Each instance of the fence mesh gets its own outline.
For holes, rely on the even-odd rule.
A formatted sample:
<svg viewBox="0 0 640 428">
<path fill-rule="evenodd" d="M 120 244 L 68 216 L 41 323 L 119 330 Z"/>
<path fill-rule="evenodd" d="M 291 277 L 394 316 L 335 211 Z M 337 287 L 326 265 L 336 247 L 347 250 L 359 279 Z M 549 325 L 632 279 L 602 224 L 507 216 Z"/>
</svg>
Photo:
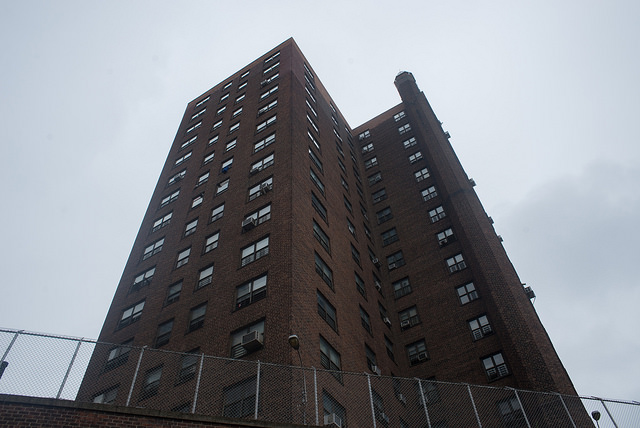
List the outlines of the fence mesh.
<svg viewBox="0 0 640 428">
<path fill-rule="evenodd" d="M 182 353 L 81 339 L 10 330 L 0 330 L 0 355 L 4 370 L 0 368 L 0 393 L 93 402 L 179 412 L 317 426 L 350 427 L 424 427 L 433 428 L 456 427 L 590 427 L 640 427 L 640 403 L 484 386 L 333 371 L 217 357 L 194 353 Z M 594 411 L 601 415 L 597 422 L 593 419 Z"/>
</svg>

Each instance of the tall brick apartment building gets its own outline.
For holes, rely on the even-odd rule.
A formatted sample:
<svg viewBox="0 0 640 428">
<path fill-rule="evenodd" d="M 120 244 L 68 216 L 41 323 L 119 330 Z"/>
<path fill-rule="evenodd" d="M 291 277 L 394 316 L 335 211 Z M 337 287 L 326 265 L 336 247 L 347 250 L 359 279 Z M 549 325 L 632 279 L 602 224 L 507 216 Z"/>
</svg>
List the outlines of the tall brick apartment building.
<svg viewBox="0 0 640 428">
<path fill-rule="evenodd" d="M 111 343 L 296 365 L 299 357 L 287 342 L 292 333 L 300 338 L 303 366 L 347 371 L 492 385 L 575 394 L 572 385 L 496 233 L 435 114 L 410 73 L 402 72 L 394 81 L 403 102 L 355 129 L 350 127 L 292 38 L 188 103 L 98 340 Z M 86 397 L 101 400 L 107 390 L 114 401 L 123 400 L 128 391 L 108 390 L 132 374 L 116 366 L 123 347 L 115 345 L 109 352 L 94 353 L 81 393 Z M 140 376 L 159 386 L 157 395 L 168 401 L 181 395 L 173 381 L 163 382 L 167 368 L 140 367 Z"/>
</svg>

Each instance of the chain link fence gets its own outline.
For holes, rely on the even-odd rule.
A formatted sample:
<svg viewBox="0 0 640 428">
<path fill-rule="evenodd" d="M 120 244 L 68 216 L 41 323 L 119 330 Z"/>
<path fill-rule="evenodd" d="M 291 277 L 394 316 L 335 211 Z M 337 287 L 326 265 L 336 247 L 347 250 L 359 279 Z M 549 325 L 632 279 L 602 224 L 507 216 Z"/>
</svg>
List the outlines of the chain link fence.
<svg viewBox="0 0 640 428">
<path fill-rule="evenodd" d="M 332 371 L 218 357 L 192 353 L 181 353 L 128 345 L 101 343 L 91 340 L 0 329 L 0 393 L 103 403 L 168 411 L 263 420 L 272 422 L 335 427 L 415 427 L 419 428 L 470 427 L 508 427 L 512 428 L 555 427 L 640 427 L 640 403 L 475 385 Z M 598 422 L 593 419 L 594 411 L 600 416 Z"/>
</svg>

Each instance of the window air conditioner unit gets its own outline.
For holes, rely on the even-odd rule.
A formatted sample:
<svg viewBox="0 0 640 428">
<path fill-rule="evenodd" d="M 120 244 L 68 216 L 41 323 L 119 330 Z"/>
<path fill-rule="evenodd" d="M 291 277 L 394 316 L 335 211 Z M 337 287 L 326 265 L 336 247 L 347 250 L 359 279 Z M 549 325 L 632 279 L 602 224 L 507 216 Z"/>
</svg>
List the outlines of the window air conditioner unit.
<svg viewBox="0 0 640 428">
<path fill-rule="evenodd" d="M 381 375 L 381 371 L 379 367 L 376 366 L 378 365 L 372 365 L 371 368 L 372 372 L 373 372 L 377 375 Z"/>
<path fill-rule="evenodd" d="M 221 171 L 223 172 L 221 173 L 227 173 L 229 169 L 228 165 L 227 167 L 223 167 Z"/>
<path fill-rule="evenodd" d="M 387 424 L 389 423 L 389 416 L 387 415 L 383 412 L 380 415 L 382 420 Z"/>
<path fill-rule="evenodd" d="M 475 187 L 476 185 L 476 183 L 474 179 L 473 178 L 469 178 L 469 182 L 472 187 Z"/>
<path fill-rule="evenodd" d="M 526 296 L 530 299 L 534 299 L 536 296 L 534 292 L 531 288 L 532 287 L 525 287 L 524 289 Z"/>
<path fill-rule="evenodd" d="M 381 264 L 378 258 L 372 258 L 372 261 L 375 266 L 379 268 Z"/>
<path fill-rule="evenodd" d="M 341 428 L 342 426 L 342 421 L 340 417 L 336 414 L 334 413 L 330 413 L 332 414 L 325 415 L 324 418 L 324 426 L 335 427 Z"/>
<path fill-rule="evenodd" d="M 381 286 L 380 282 L 376 281 L 375 283 L 375 287 L 378 292 L 381 292 Z"/>
<path fill-rule="evenodd" d="M 259 172 L 261 170 L 258 168 L 253 168 L 255 169 L 251 169 L 249 175 L 252 176 Z"/>
<path fill-rule="evenodd" d="M 447 139 L 450 139 L 451 137 L 450 133 L 447 131 L 446 130 L 444 134 Z"/>
<path fill-rule="evenodd" d="M 418 360 L 421 361 L 425 361 L 427 358 L 427 354 L 426 352 L 422 352 L 418 354 Z"/>
<path fill-rule="evenodd" d="M 389 270 L 395 269 L 396 267 L 396 263 L 390 263 L 388 266 Z"/>
<path fill-rule="evenodd" d="M 383 321 L 387 326 L 391 327 L 391 322 L 389 318 L 384 316 Z"/>
<path fill-rule="evenodd" d="M 403 394 L 399 393 L 397 396 L 398 400 L 403 404 L 406 405 L 407 401 L 405 396 Z"/>
<path fill-rule="evenodd" d="M 267 80 L 263 80 L 262 82 L 261 80 L 260 86 L 263 87 L 269 83 L 269 81 Z"/>
<path fill-rule="evenodd" d="M 408 320 L 404 320 L 403 322 L 402 320 L 400 325 L 402 329 L 405 329 L 410 327 L 410 321 Z"/>
<path fill-rule="evenodd" d="M 257 225 L 257 221 L 255 218 L 251 217 L 246 219 L 242 222 L 242 228 L 244 231 L 248 231 L 252 229 Z"/>
<path fill-rule="evenodd" d="M 263 194 L 268 192 L 271 189 L 269 184 L 268 184 L 265 183 L 261 185 L 260 189 Z"/>
<path fill-rule="evenodd" d="M 241 344 L 243 348 L 249 352 L 251 352 L 261 348 L 263 345 L 262 340 L 258 331 L 251 331 L 251 332 L 242 336 L 242 340 Z"/>
</svg>

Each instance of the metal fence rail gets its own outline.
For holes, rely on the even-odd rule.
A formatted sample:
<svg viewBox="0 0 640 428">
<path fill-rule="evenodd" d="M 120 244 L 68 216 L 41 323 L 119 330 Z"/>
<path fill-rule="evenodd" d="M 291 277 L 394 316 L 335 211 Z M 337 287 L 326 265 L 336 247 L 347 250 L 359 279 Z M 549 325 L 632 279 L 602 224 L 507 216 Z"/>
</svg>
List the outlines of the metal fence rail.
<svg viewBox="0 0 640 428">
<path fill-rule="evenodd" d="M 104 343 L 89 340 L 12 330 L 0 329 L 0 393 L 105 403 L 170 411 L 321 426 L 358 427 L 424 427 L 433 428 L 456 427 L 567 427 L 572 428 L 593 426 L 622 428 L 640 426 L 640 403 L 475 385 L 332 371 L 161 350 Z M 596 423 L 592 417 L 595 411 L 601 416 Z"/>
</svg>

